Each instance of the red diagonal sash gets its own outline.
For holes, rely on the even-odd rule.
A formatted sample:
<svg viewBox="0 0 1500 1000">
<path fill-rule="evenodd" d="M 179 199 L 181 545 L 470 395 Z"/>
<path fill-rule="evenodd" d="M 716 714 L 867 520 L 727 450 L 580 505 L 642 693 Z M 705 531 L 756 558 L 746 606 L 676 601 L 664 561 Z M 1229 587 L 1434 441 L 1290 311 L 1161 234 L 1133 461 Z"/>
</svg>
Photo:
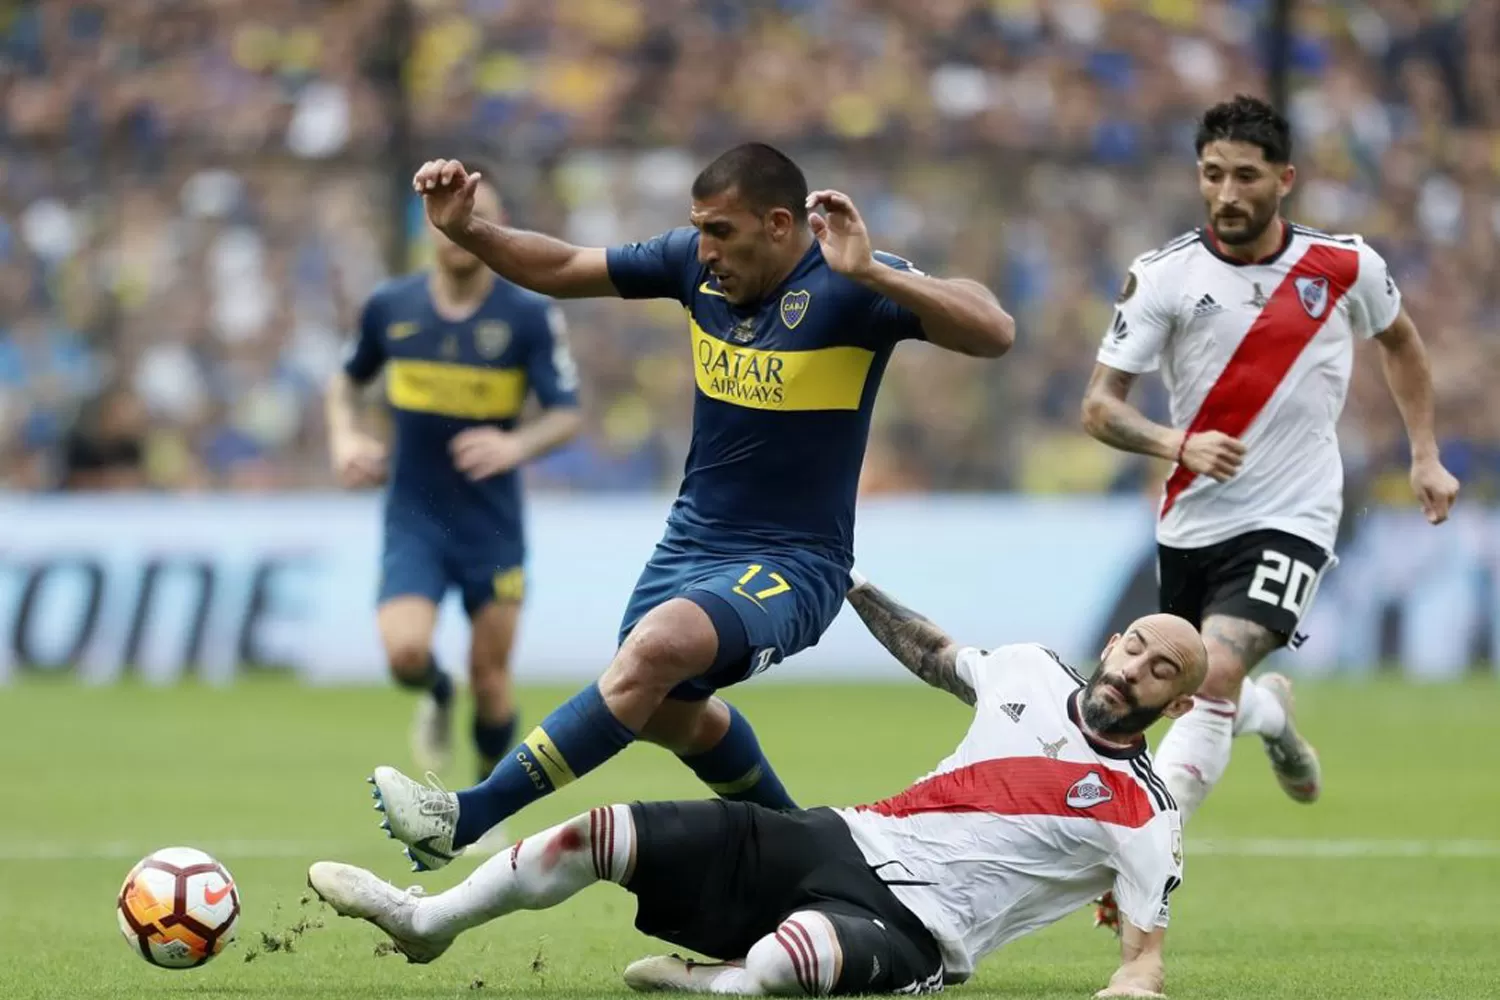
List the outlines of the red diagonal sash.
<svg viewBox="0 0 1500 1000">
<path fill-rule="evenodd" d="M 1242 436 L 1278 388 L 1299 356 L 1335 311 L 1336 306 L 1358 277 L 1359 255 L 1356 249 L 1316 244 L 1309 248 L 1276 288 L 1204 400 L 1186 431 L 1190 435 L 1212 430 L 1234 437 Z M 1197 475 L 1179 463 L 1167 483 L 1161 513 L 1164 517 L 1187 487 L 1195 480 Z M 1326 303 L 1316 317 L 1304 303 L 1297 279 L 1327 279 Z"/>
</svg>

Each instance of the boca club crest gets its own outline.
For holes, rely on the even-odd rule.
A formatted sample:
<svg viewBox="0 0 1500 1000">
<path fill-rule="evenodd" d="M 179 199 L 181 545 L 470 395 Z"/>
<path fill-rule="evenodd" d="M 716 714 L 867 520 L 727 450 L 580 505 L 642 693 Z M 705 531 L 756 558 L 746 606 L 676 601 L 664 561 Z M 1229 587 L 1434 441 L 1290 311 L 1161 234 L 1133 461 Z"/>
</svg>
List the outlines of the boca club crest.
<svg viewBox="0 0 1500 1000">
<path fill-rule="evenodd" d="M 476 352 L 483 360 L 494 361 L 505 351 L 511 340 L 511 329 L 507 323 L 498 321 L 484 321 L 476 324 L 473 333 Z"/>
<path fill-rule="evenodd" d="M 810 305 L 811 293 L 806 290 L 799 290 L 786 292 L 780 300 L 780 315 L 783 322 L 789 330 L 794 330 L 804 318 Z"/>
<path fill-rule="evenodd" d="M 1311 318 L 1316 320 L 1321 318 L 1329 305 L 1329 284 L 1326 277 L 1311 278 L 1302 276 L 1294 281 L 1300 303 Z"/>
</svg>

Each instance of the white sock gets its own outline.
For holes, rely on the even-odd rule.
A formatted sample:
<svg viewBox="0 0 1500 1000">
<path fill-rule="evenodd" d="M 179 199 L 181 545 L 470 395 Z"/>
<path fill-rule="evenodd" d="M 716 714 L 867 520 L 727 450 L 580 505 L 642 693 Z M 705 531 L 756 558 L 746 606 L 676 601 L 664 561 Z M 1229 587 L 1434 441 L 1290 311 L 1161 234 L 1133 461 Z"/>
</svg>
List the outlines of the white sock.
<svg viewBox="0 0 1500 1000">
<path fill-rule="evenodd" d="M 594 882 L 602 880 L 621 882 L 628 871 L 634 843 L 633 823 L 628 805 L 599 808 L 519 842 L 487 860 L 462 883 L 438 895 L 420 900 L 413 918 L 413 930 L 421 936 L 447 939 L 488 921 L 521 909 L 543 909 L 555 906 Z"/>
<path fill-rule="evenodd" d="M 750 949 L 743 968 L 727 969 L 713 980 L 710 990 L 716 994 L 759 996 L 826 996 L 833 990 L 841 954 L 833 927 L 826 917 L 814 911 L 800 911 L 789 915 L 773 933 L 762 938 Z"/>
<path fill-rule="evenodd" d="M 1241 688 L 1238 713 L 1234 721 L 1234 735 L 1254 734 L 1273 739 L 1283 734 L 1287 724 L 1286 713 L 1280 701 L 1250 678 L 1246 677 Z"/>
<path fill-rule="evenodd" d="M 1155 769 L 1166 784 L 1177 804 L 1185 825 L 1224 774 L 1231 756 L 1235 707 L 1232 702 L 1197 696 L 1191 710 L 1173 723 L 1153 757 Z"/>
</svg>

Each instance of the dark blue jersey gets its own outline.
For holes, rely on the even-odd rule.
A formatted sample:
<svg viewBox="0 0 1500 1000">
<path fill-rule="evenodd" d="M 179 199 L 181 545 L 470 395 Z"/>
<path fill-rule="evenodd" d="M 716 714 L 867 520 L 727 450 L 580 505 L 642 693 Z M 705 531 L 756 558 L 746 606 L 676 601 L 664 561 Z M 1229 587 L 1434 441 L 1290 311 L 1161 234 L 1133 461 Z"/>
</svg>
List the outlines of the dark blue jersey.
<svg viewBox="0 0 1500 1000">
<path fill-rule="evenodd" d="M 829 269 L 816 241 L 779 288 L 757 305 L 739 309 L 729 302 L 697 259 L 698 232 L 683 227 L 646 242 L 610 249 L 608 271 L 617 291 L 626 298 L 672 298 L 687 308 L 696 385 L 693 432 L 683 483 L 669 520 L 702 547 L 730 551 L 754 549 L 768 542 L 808 549 L 850 566 L 857 490 L 874 400 L 892 349 L 902 339 L 923 337 L 919 318 L 887 298 Z M 877 254 L 881 263 L 906 270 L 912 265 L 890 254 Z"/>
<path fill-rule="evenodd" d="M 358 338 L 344 368 L 354 381 L 366 384 L 384 369 L 387 401 L 393 414 L 395 440 L 388 485 L 387 520 L 422 530 L 441 532 L 445 540 L 468 547 L 520 542 L 522 514 L 518 471 L 472 482 L 455 467 L 448 443 L 460 430 L 481 425 L 514 429 L 528 396 L 534 394 L 545 408 L 576 406 L 576 370 L 568 349 L 560 311 L 552 301 L 496 278 L 491 292 L 470 317 L 456 322 L 442 318 L 434 307 L 427 273 L 389 281 L 371 296 L 362 313 Z"/>
</svg>

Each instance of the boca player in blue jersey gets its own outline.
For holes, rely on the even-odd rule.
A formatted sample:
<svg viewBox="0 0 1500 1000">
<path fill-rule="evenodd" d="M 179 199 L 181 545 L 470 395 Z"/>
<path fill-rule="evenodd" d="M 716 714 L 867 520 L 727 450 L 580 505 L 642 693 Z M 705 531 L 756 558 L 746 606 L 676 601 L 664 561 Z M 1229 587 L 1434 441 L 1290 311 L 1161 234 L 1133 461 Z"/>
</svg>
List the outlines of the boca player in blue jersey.
<svg viewBox="0 0 1500 1000">
<path fill-rule="evenodd" d="M 892 350 L 901 340 L 922 340 L 962 354 L 996 358 L 1011 347 L 1015 325 L 990 291 L 971 280 L 930 278 L 899 257 L 875 252 L 853 201 L 837 191 L 809 192 L 801 170 L 769 145 L 746 144 L 719 156 L 694 181 L 689 226 L 613 250 L 580 248 L 540 234 L 502 227 L 474 214 L 474 193 L 483 182 L 456 160 L 430 160 L 413 177 L 432 223 L 502 277 L 555 298 L 609 296 L 674 299 L 685 308 L 696 386 L 692 439 L 682 485 L 659 543 L 627 604 L 616 654 L 601 678 L 554 711 L 478 786 L 453 794 L 380 766 L 370 779 L 389 834 L 403 842 L 416 868 L 439 868 L 521 807 L 592 770 L 638 739 L 666 746 L 718 795 L 781 809 L 795 807 L 742 716 L 714 694 L 816 643 L 837 614 L 850 584 L 856 494 L 876 391 Z"/>
<path fill-rule="evenodd" d="M 342 370 L 332 378 L 325 401 L 331 456 L 341 483 L 354 489 L 388 482 L 377 622 L 390 668 L 398 683 L 423 693 L 412 732 L 412 751 L 421 767 L 442 770 L 451 752 L 453 683 L 430 652 L 440 603 L 450 588 L 458 590 L 471 624 L 469 679 L 474 705 L 472 735 L 483 779 L 513 745 L 516 723 L 511 694 L 509 660 L 524 589 L 525 550 L 519 466 L 573 438 L 581 426 L 576 396 L 577 377 L 557 303 L 499 278 L 478 259 L 431 226 L 435 260 L 432 271 L 395 279 L 378 288 L 363 308 L 357 338 Z M 383 371 L 394 433 L 394 451 L 359 427 L 359 391 Z M 471 191 L 473 218 L 498 224 L 503 216 L 497 192 L 486 182 Z M 534 395 L 543 410 L 538 417 L 520 422 L 523 406 Z"/>
</svg>

